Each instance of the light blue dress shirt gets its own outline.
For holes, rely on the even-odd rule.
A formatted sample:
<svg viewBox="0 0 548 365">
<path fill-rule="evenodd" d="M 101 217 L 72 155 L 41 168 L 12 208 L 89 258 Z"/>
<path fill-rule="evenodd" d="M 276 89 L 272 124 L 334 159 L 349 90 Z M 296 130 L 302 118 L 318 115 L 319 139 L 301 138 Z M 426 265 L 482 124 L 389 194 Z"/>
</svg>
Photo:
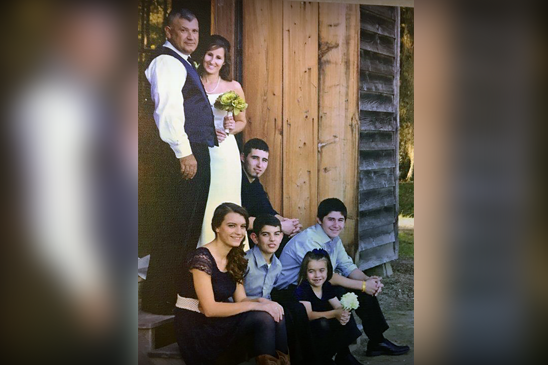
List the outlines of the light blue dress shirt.
<svg viewBox="0 0 548 365">
<path fill-rule="evenodd" d="M 358 268 L 346 252 L 339 236 L 331 240 L 324 231 L 320 224 L 316 224 L 299 233 L 290 240 L 283 249 L 280 259 L 283 269 L 282 273 L 276 284 L 276 289 L 284 289 L 293 284 L 297 285 L 299 271 L 304 257 L 306 253 L 314 249 L 322 248 L 328 252 L 333 266 L 334 271 L 346 277 L 354 270 Z"/>
<path fill-rule="evenodd" d="M 244 279 L 244 286 L 247 297 L 252 298 L 257 298 L 262 297 L 267 299 L 271 299 L 271 292 L 276 282 L 282 271 L 282 266 L 279 259 L 274 254 L 272 257 L 272 261 L 270 267 L 268 265 L 263 255 L 258 246 L 254 246 L 253 248 L 247 251 L 245 256 L 248 260 L 248 272 Z"/>
</svg>

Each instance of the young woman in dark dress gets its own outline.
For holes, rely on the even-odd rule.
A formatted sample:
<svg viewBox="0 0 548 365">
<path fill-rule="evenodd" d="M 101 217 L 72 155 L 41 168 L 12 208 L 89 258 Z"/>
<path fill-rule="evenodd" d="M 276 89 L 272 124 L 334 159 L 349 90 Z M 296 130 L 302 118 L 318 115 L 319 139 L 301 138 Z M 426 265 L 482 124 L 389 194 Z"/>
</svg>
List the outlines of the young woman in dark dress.
<svg viewBox="0 0 548 365">
<path fill-rule="evenodd" d="M 285 323 L 283 309 L 279 304 L 265 299 L 251 300 L 247 298 L 242 282 L 247 266 L 247 261 L 244 256 L 242 243 L 247 231 L 248 215 L 244 208 L 232 203 L 224 203 L 216 208 L 212 221 L 212 227 L 216 237 L 213 241 L 195 250 L 189 257 L 184 274 L 190 276 L 180 291 L 175 312 L 175 324 L 177 341 L 186 365 L 210 365 L 226 361 L 229 348 L 237 345 L 245 339 L 252 338 L 254 343 L 248 347 L 256 358 L 256 364 L 289 364 Z"/>
<path fill-rule="evenodd" d="M 304 256 L 299 275 L 299 285 L 295 291 L 295 296 L 305 307 L 310 323 L 310 330 L 315 350 L 311 356 L 317 364 L 361 365 L 350 353 L 348 346 L 356 340 L 361 334 L 350 312 L 344 310 L 333 287 L 329 282 L 333 274 L 333 267 L 328 253 L 322 249 L 314 249 Z M 331 358 L 336 354 L 335 363 Z"/>
</svg>

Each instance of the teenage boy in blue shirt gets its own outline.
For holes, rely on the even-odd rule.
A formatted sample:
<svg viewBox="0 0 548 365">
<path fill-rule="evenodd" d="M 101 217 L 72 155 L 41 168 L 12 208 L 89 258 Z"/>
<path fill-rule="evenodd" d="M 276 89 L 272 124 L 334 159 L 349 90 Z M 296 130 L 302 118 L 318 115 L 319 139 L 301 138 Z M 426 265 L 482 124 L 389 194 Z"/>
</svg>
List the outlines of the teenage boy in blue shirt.
<svg viewBox="0 0 548 365">
<path fill-rule="evenodd" d="M 255 246 L 245 253 L 248 260 L 248 270 L 244 280 L 244 286 L 247 296 L 251 298 L 261 298 L 258 300 L 271 300 L 271 292 L 282 273 L 283 268 L 275 253 L 278 249 L 284 236 L 282 229 L 282 224 L 276 216 L 269 214 L 257 215 L 250 237 Z M 304 306 L 297 302 L 284 304 L 284 309 L 287 331 L 288 344 L 291 355 L 291 363 L 297 365 L 317 365 L 315 359 L 311 356 L 312 346 L 308 323 L 308 318 Z"/>
<path fill-rule="evenodd" d="M 364 331 L 369 339 L 366 356 L 389 355 L 400 355 L 409 352 L 409 346 L 399 346 L 384 338 L 383 334 L 388 328 L 377 298 L 383 287 L 380 277 L 368 276 L 356 266 L 346 252 L 339 236 L 345 225 L 347 214 L 347 208 L 341 200 L 334 198 L 322 200 L 318 207 L 317 224 L 306 229 L 293 237 L 284 248 L 280 258 L 284 269 L 276 285 L 276 289 L 273 293 L 274 300 L 282 303 L 286 302 L 294 297 L 293 293 L 298 283 L 298 274 L 305 254 L 316 248 L 321 248 L 328 252 L 332 262 L 334 273 L 330 283 L 339 289 L 340 296 L 349 290 L 357 294 L 360 304 L 356 312 L 362 321 Z M 336 364 L 350 364 L 355 363 L 352 355 L 348 354 L 345 359 L 341 358 Z"/>
<path fill-rule="evenodd" d="M 246 252 L 245 256 L 248 260 L 248 271 L 244 279 L 244 287 L 248 298 L 263 298 L 270 299 L 272 290 L 276 281 L 282 272 L 282 266 L 280 261 L 274 254 L 279 247 L 283 237 L 280 220 L 274 216 L 265 214 L 257 217 L 254 222 L 253 231 L 250 236 L 255 246 Z"/>
</svg>

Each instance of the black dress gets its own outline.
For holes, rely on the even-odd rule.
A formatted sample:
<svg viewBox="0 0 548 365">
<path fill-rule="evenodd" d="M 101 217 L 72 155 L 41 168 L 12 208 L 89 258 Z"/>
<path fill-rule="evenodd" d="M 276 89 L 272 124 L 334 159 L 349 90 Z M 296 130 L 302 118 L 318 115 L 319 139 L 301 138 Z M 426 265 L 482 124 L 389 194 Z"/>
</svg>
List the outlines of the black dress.
<svg viewBox="0 0 548 365">
<path fill-rule="evenodd" d="M 358 328 L 352 315 L 349 321 L 344 327 L 336 318 L 330 319 L 322 318 L 310 321 L 310 330 L 314 347 L 316 361 L 320 363 L 332 358 L 336 353 L 352 344 L 362 334 Z M 318 298 L 307 281 L 303 281 L 295 291 L 295 296 L 297 300 L 311 302 L 312 311 L 319 312 L 325 312 L 334 309 L 328 301 L 337 296 L 334 287 L 328 282 L 324 283 L 322 290 L 322 299 Z"/>
<path fill-rule="evenodd" d="M 239 325 L 248 312 L 229 317 L 207 317 L 203 314 L 188 310 L 175 308 L 175 326 L 177 342 L 186 365 L 210 365 L 215 363 L 216 359 L 232 345 L 237 341 L 240 331 L 237 331 Z M 183 274 L 190 276 L 185 279 L 185 283 L 179 294 L 183 297 L 197 299 L 190 269 L 197 269 L 211 275 L 214 297 L 217 302 L 229 302 L 236 288 L 236 284 L 229 274 L 219 270 L 215 261 L 208 248 L 202 247 L 197 249 L 189 256 L 188 269 Z"/>
</svg>

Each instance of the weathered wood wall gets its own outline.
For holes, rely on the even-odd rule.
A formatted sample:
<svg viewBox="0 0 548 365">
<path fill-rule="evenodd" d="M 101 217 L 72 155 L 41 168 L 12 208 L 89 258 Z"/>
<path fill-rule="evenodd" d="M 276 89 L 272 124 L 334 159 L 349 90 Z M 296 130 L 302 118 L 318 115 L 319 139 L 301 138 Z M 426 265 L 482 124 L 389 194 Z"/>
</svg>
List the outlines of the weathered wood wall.
<svg viewBox="0 0 548 365">
<path fill-rule="evenodd" d="M 357 246 L 358 188 L 357 184 L 359 123 L 358 116 L 359 63 L 359 5 L 269 0 L 243 0 L 243 85 L 249 106 L 247 113 L 248 125 L 244 133 L 245 140 L 255 137 L 264 139 L 271 148 L 269 167 L 262 180 L 275 208 L 284 216 L 299 218 L 305 227 L 314 224 L 318 202 L 329 197 L 339 197 L 349 208 L 349 218 L 342 238 L 351 254 L 355 254 Z"/>
<path fill-rule="evenodd" d="M 397 226 L 398 210 L 398 173 L 399 81 L 399 7 L 368 6 L 362 5 L 360 9 L 361 18 L 360 37 L 360 108 L 359 167 L 359 267 L 363 270 L 382 264 L 397 258 L 398 252 Z"/>
</svg>

